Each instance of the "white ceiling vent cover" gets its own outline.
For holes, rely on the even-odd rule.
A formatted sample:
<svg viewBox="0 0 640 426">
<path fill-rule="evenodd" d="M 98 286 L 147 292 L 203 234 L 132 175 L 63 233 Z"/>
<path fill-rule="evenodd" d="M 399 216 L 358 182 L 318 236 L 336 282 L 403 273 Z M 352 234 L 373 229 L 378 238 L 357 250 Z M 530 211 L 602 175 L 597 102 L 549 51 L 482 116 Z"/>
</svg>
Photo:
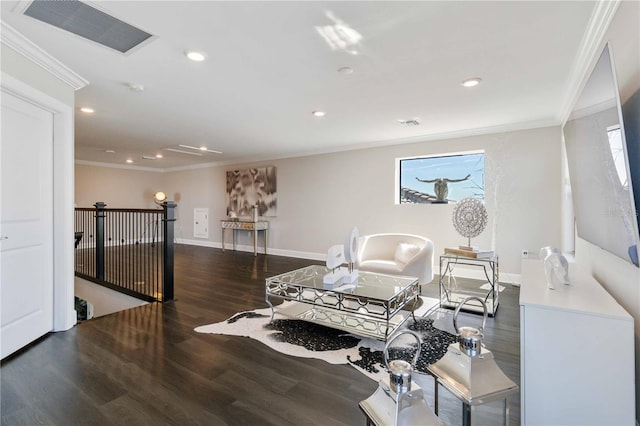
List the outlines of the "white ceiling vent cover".
<svg viewBox="0 0 640 426">
<path fill-rule="evenodd" d="M 57 1 L 35 0 L 25 9 L 24 14 L 40 21 L 62 29 L 122 53 L 126 53 L 152 37 L 152 35 L 120 20 L 85 3 L 75 0 Z"/>
<path fill-rule="evenodd" d="M 420 121 L 417 119 L 410 119 L 408 120 L 399 120 L 398 122 L 402 125 L 409 127 L 412 127 L 420 125 Z"/>
</svg>

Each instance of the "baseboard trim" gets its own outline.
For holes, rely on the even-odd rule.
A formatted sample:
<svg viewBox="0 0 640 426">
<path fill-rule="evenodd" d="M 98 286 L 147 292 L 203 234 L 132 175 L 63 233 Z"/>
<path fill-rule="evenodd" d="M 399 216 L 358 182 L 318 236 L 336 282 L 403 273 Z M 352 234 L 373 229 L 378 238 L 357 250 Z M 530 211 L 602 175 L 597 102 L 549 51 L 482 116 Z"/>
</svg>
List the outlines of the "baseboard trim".
<svg viewBox="0 0 640 426">
<path fill-rule="evenodd" d="M 305 252 L 272 248 L 267 248 L 267 254 L 297 258 L 322 261 L 326 260 L 326 253 Z M 222 248 L 222 244 L 219 242 L 213 242 L 206 240 L 177 239 L 177 244 L 182 244 L 216 248 Z M 252 245 L 248 245 L 236 244 L 236 251 L 247 252 L 252 253 L 254 249 Z M 263 248 L 258 245 L 258 254 L 263 254 Z M 225 249 L 232 250 L 230 244 L 225 244 Z"/>
<path fill-rule="evenodd" d="M 198 246 L 213 248 L 222 248 L 221 243 L 217 242 L 213 242 L 206 240 L 195 240 L 179 238 L 176 238 L 176 243 L 179 244 Z"/>
<path fill-rule="evenodd" d="M 306 252 L 302 251 L 278 249 L 274 248 L 268 248 L 267 254 L 312 260 L 321 261 L 326 261 L 326 253 Z M 484 273 L 477 269 L 466 269 L 459 266 L 456 270 L 456 275 L 461 278 L 474 279 L 485 279 Z M 216 248 L 222 248 L 221 242 L 214 242 L 207 240 L 177 239 L 178 244 L 182 244 Z M 521 275 L 513 273 L 500 273 L 499 282 L 509 284 L 516 286 L 520 286 L 521 282 Z M 237 244 L 235 250 L 243 252 L 253 252 L 253 245 L 243 245 Z M 262 254 L 262 248 L 258 246 L 258 254 Z M 229 249 L 230 245 L 225 243 L 226 248 Z"/>
</svg>

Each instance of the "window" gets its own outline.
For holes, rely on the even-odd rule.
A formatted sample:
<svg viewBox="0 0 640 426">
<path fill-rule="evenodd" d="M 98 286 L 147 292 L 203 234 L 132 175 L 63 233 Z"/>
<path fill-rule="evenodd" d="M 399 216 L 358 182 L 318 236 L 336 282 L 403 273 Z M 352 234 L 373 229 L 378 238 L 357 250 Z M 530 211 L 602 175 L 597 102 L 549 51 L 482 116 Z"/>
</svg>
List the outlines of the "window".
<svg viewBox="0 0 640 426">
<path fill-rule="evenodd" d="M 399 159 L 398 164 L 399 187 L 396 200 L 398 204 L 428 204 L 447 203 L 451 201 L 458 201 L 468 197 L 484 200 L 484 151 L 476 151 L 469 153 L 456 153 L 437 156 L 419 157 Z"/>
</svg>

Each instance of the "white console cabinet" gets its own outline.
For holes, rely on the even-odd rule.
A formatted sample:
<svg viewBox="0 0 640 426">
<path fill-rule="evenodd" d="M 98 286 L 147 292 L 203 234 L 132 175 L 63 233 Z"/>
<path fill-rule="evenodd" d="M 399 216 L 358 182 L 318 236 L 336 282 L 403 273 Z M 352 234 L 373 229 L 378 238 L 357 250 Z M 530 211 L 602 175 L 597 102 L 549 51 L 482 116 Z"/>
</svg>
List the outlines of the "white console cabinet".
<svg viewBox="0 0 640 426">
<path fill-rule="evenodd" d="M 571 285 L 556 285 L 555 291 L 547 288 L 543 265 L 540 260 L 525 259 L 522 264 L 522 283 L 520 291 L 521 346 L 521 413 L 523 425 L 635 425 L 634 342 L 634 327 L 633 318 L 606 292 L 602 286 L 585 271 L 571 263 L 569 273 Z"/>
</svg>

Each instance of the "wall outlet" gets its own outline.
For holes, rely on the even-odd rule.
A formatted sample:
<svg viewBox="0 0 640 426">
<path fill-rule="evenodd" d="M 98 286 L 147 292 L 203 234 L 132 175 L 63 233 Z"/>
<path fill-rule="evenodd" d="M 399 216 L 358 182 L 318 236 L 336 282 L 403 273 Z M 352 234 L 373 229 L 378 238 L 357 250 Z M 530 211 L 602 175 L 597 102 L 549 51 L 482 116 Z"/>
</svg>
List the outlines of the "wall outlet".
<svg viewBox="0 0 640 426">
<path fill-rule="evenodd" d="M 529 251 L 527 249 L 523 249 L 521 253 L 521 257 L 524 259 L 528 258 L 529 256 Z"/>
</svg>

